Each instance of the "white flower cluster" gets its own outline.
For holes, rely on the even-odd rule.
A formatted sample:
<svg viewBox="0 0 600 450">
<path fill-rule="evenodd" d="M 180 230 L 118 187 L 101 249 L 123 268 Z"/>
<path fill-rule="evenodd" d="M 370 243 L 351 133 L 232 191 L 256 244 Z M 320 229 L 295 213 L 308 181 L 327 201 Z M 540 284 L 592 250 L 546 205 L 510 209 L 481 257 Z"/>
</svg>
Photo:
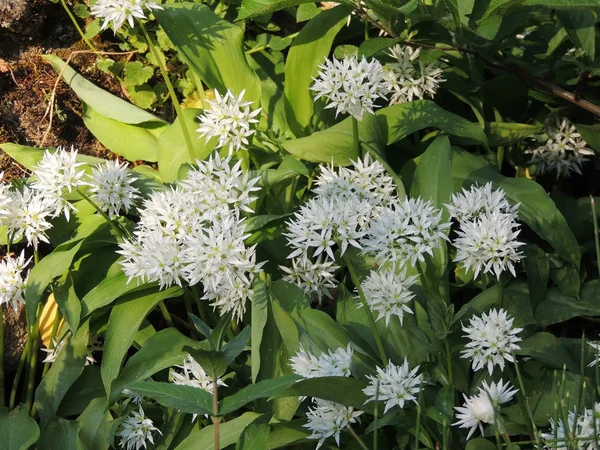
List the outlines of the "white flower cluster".
<svg viewBox="0 0 600 450">
<path fill-rule="evenodd" d="M 392 94 L 390 104 L 404 103 L 413 101 L 415 99 L 423 99 L 427 97 L 433 98 L 440 84 L 445 81 L 442 70 L 437 62 L 425 63 L 419 59 L 420 49 L 398 44 L 390 50 L 389 55 L 394 58 L 397 62 L 390 63 L 385 66 L 387 83 L 386 87 Z"/>
<path fill-rule="evenodd" d="M 244 101 L 245 89 L 236 97 L 229 89 L 223 97 L 215 89 L 215 101 L 206 100 L 210 107 L 205 109 L 202 115 L 197 116 L 201 124 L 197 130 L 200 134 L 199 138 L 206 136 L 207 143 L 211 138 L 218 137 L 218 142 L 215 148 L 220 148 L 225 146 L 229 146 L 230 151 L 237 151 L 246 147 L 249 143 L 248 138 L 254 134 L 255 130 L 250 127 L 254 123 L 260 122 L 256 117 L 260 112 L 262 108 L 258 108 L 253 111 L 250 110 L 250 106 L 254 103 Z"/>
<path fill-rule="evenodd" d="M 510 401 L 518 391 L 511 386 L 508 382 L 504 384 L 501 379 L 497 384 L 493 382 L 488 385 L 484 380 L 483 387 L 480 387 L 478 395 L 469 397 L 464 395 L 465 402 L 462 407 L 455 407 L 458 421 L 454 424 L 461 428 L 469 428 L 468 440 L 478 427 L 483 435 L 483 424 L 499 424 L 497 413 L 498 413 L 497 405 L 501 405 Z"/>
<path fill-rule="evenodd" d="M 510 317 L 504 309 L 492 309 L 489 314 L 483 313 L 481 317 L 473 316 L 470 320 L 470 325 L 462 328 L 469 340 L 461 354 L 462 358 L 471 359 L 473 371 L 477 371 L 487 366 L 490 377 L 493 373 L 494 366 L 499 366 L 501 371 L 504 371 L 505 361 L 514 362 L 513 352 L 520 349 L 519 343 L 522 339 L 517 336 L 523 329 L 513 327 L 514 318 Z"/>
<path fill-rule="evenodd" d="M 158 428 L 154 427 L 153 421 L 145 416 L 145 413 L 141 405 L 139 405 L 139 412 L 131 411 L 127 417 L 121 424 L 121 429 L 116 435 L 121 437 L 119 445 L 127 450 L 139 450 L 142 448 L 147 448 L 147 443 L 154 444 L 153 435 L 153 431 L 157 431 L 161 436 L 162 434 Z"/>
<path fill-rule="evenodd" d="M 545 442 L 545 449 L 552 450 L 568 450 L 572 449 L 581 450 L 595 450 L 600 439 L 600 427 L 597 426 L 600 422 L 600 403 L 596 403 L 593 409 L 585 408 L 580 414 L 576 414 L 576 410 L 572 410 L 568 412 L 567 421 L 567 427 L 562 419 L 555 420 L 550 418 L 550 424 L 551 428 L 549 433 L 542 433 L 542 437 Z M 571 446 L 571 442 L 574 442 L 576 446 Z"/>
<path fill-rule="evenodd" d="M 182 385 L 191 386 L 203 390 L 212 394 L 214 391 L 214 383 L 211 377 L 210 378 L 202 367 L 189 353 L 185 358 L 182 366 L 175 366 L 182 371 L 171 370 L 172 382 L 177 385 Z M 217 385 L 224 386 L 228 386 L 218 378 Z"/>
<path fill-rule="evenodd" d="M 146 19 L 144 12 L 144 8 L 149 10 L 156 9 L 164 9 L 156 3 L 146 0 L 98 0 L 90 9 L 91 15 L 104 20 L 101 29 L 103 30 L 107 28 L 111 22 L 115 33 L 127 20 L 131 28 L 134 28 L 134 19 Z"/>
<path fill-rule="evenodd" d="M 404 364 L 396 366 L 390 360 L 384 370 L 377 366 L 377 375 L 373 376 L 367 376 L 370 382 L 363 392 L 370 397 L 366 402 L 378 400 L 385 402 L 384 414 L 393 407 L 398 405 L 401 409 L 405 407 L 405 403 L 411 401 L 417 404 L 417 395 L 421 388 L 421 380 L 418 374 L 419 365 L 411 370 L 406 358 Z"/>
<path fill-rule="evenodd" d="M 241 171 L 241 161 L 230 167 L 231 157 L 221 159 L 216 152 L 208 161 L 197 161 L 198 169 L 191 170 L 187 178 L 174 187 L 161 192 L 154 192 L 140 211 L 140 220 L 134 233 L 134 238 L 122 243 L 120 253 L 125 258 L 121 263 L 124 272 L 131 281 L 134 277 L 143 282 L 158 282 L 162 288 L 176 284 L 181 286 L 184 279 L 191 285 L 202 283 L 204 291 L 204 299 L 212 301 L 211 306 L 219 308 L 222 314 L 230 312 L 239 320 L 245 312 L 246 300 L 252 297 L 252 282 L 261 265 L 255 262 L 255 247 L 246 248 L 244 241 L 247 237 L 241 211 L 252 211 L 250 205 L 256 198 L 252 194 L 259 189 L 256 185 L 258 178 L 250 179 L 248 173 Z"/>
<path fill-rule="evenodd" d="M 338 60 L 334 56 L 332 60 L 326 59 L 325 63 L 319 66 L 321 70 L 310 89 L 316 92 L 315 100 L 322 97 L 326 99 L 326 108 L 336 108 L 336 117 L 339 113 L 348 114 L 361 121 L 365 113 L 374 114 L 375 102 L 378 98 L 385 98 L 388 92 L 385 72 L 380 62 L 375 59 L 369 61 L 364 57 L 360 60 L 355 56 L 345 56 L 343 60 Z"/>
<path fill-rule="evenodd" d="M 367 226 L 377 212 L 392 202 L 395 188 L 392 178 L 388 176 L 384 168 L 380 163 L 372 161 L 367 155 L 364 159 L 354 162 L 354 169 L 340 168 L 337 172 L 331 167 L 325 167 L 315 183 L 314 193 L 318 194 L 300 207 L 291 220 L 287 222 L 288 231 L 284 234 L 292 251 L 288 257 L 292 259 L 292 268 L 281 267 L 286 274 L 284 279 L 298 285 L 309 295 L 315 295 L 319 300 L 324 296 L 330 297 L 329 290 L 337 285 L 333 274 L 338 268 L 334 252 L 338 248 L 341 257 L 350 246 L 361 249 L 359 241 L 364 237 Z"/>
<path fill-rule="evenodd" d="M 20 303 L 24 305 L 24 292 L 27 281 L 27 277 L 24 273 L 32 258 L 26 260 L 23 250 L 18 258 L 7 256 L 0 261 L 0 306 L 4 304 L 7 306 L 11 305 L 16 313 Z"/>
<path fill-rule="evenodd" d="M 583 163 L 587 160 L 586 156 L 594 155 L 594 151 L 588 147 L 586 143 L 578 132 L 573 124 L 566 119 L 556 118 L 555 122 L 549 122 L 546 128 L 546 133 L 535 137 L 536 147 L 525 152 L 531 155 L 530 164 L 536 164 L 537 168 L 541 174 L 553 171 L 556 171 L 557 178 L 562 175 L 566 177 L 573 173 L 581 174 L 581 168 Z"/>
<path fill-rule="evenodd" d="M 77 150 L 67 151 L 60 147 L 55 151 L 45 151 L 43 156 L 34 169 L 31 186 L 25 185 L 18 189 L 12 189 L 6 184 L 0 184 L 0 225 L 6 226 L 10 240 L 16 241 L 24 238 L 36 251 L 40 242 L 49 243 L 47 233 L 52 227 L 51 219 L 61 214 L 69 221 L 70 213 L 76 209 L 67 199 L 68 195 L 86 186 L 91 186 L 89 190 L 93 201 L 114 219 L 122 209 L 127 212 L 133 207 L 138 196 L 136 188 L 131 185 L 136 179 L 130 176 L 125 164 L 107 161 L 92 169 L 92 175 L 87 177 L 85 171 L 77 161 Z"/>
<path fill-rule="evenodd" d="M 333 436 L 339 447 L 340 432 L 350 424 L 355 423 L 363 412 L 334 402 L 317 398 L 313 398 L 307 413 L 307 422 L 304 426 L 313 433 L 307 438 L 319 440 L 316 449 L 320 448 L 327 438 Z M 305 351 L 301 346 L 299 352 L 290 360 L 292 369 L 296 374 L 306 378 L 311 378 L 333 376 L 342 376 L 347 377 L 351 376 L 351 371 L 353 352 L 349 344 L 347 348 L 339 348 L 334 351 L 329 351 L 318 356 L 313 355 Z"/>
<path fill-rule="evenodd" d="M 473 269 L 475 279 L 481 273 L 494 273 L 498 279 L 504 270 L 509 270 L 513 276 L 517 276 L 513 265 L 522 259 L 522 255 L 518 249 L 524 244 L 518 241 L 519 225 L 516 220 L 518 204 L 511 207 L 502 190 L 492 191 L 492 183 L 488 183 L 484 186 L 472 186 L 469 190 L 463 189 L 462 193 L 453 195 L 451 204 L 446 206 L 459 223 L 457 233 L 458 237 L 452 242 L 457 251 L 454 261 L 461 263 L 467 271 Z"/>
</svg>

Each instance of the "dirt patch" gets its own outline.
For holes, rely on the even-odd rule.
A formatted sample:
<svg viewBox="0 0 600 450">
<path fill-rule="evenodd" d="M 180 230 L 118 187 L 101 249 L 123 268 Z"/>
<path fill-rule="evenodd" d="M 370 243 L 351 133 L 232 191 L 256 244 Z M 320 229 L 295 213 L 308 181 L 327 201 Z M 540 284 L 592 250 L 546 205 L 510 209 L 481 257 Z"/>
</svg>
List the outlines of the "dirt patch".
<svg viewBox="0 0 600 450">
<path fill-rule="evenodd" d="M 72 90 L 61 81 L 56 92 L 52 128 L 48 131 L 49 120 L 47 113 L 50 97 L 57 75 L 50 65 L 40 57 L 45 54 L 56 54 L 64 60 L 74 51 L 87 49 L 60 4 L 37 0 L 29 3 L 29 8 L 22 14 L 27 19 L 20 19 L 8 28 L 0 29 L 0 143 L 8 142 L 37 147 L 75 146 L 81 153 L 112 159 L 116 157 L 98 142 L 84 125 L 81 116 L 81 103 Z M 121 88 L 117 80 L 95 68 L 96 56 L 92 54 L 81 54 L 72 59 L 71 66 L 87 78 L 103 88 L 121 96 Z M 0 150 L 0 172 L 5 171 L 4 181 L 22 176 L 27 172 Z M 99 50 L 105 50 L 106 45 L 97 37 L 93 42 Z"/>
</svg>

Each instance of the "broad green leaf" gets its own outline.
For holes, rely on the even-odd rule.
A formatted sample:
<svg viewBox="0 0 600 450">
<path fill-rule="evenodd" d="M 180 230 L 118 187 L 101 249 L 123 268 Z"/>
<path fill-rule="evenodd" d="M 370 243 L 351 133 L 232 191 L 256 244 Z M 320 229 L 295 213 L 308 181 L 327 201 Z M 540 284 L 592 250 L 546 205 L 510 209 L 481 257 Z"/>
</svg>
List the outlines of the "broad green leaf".
<svg viewBox="0 0 600 450">
<path fill-rule="evenodd" d="M 245 89 L 245 100 L 255 102 L 253 108 L 257 107 L 260 100 L 260 81 L 257 75 L 250 67 L 243 51 L 243 33 L 242 29 L 222 19 L 206 6 L 187 2 L 178 4 L 164 4 L 162 10 L 154 10 L 153 13 L 182 58 L 197 75 L 203 81 L 210 87 L 218 90 L 223 96 L 228 89 L 238 96 Z"/>
<path fill-rule="evenodd" d="M 106 434 L 107 429 L 107 425 L 112 419 L 110 411 L 106 411 L 105 404 L 106 399 L 103 396 L 92 400 L 76 421 L 82 423 L 82 426 L 79 435 L 87 450 L 108 450 L 109 445 Z"/>
<path fill-rule="evenodd" d="M 0 441 L 0 450 L 26 450 L 38 441 L 40 435 L 40 431 L 36 421 L 27 414 L 27 409 L 24 405 L 20 405 L 13 410 L 9 412 L 8 408 L 0 407 L 0 435 L 2 438 Z"/>
<path fill-rule="evenodd" d="M 568 9 L 591 8 L 599 6 L 596 0 L 526 0 L 523 2 L 523 6 L 544 6 L 550 8 Z"/>
<path fill-rule="evenodd" d="M 119 396 L 122 391 L 127 385 L 137 381 L 142 381 L 150 377 L 160 371 L 175 365 L 181 365 L 188 354 L 190 348 L 197 349 L 204 348 L 207 346 L 206 342 L 199 343 L 185 336 L 174 328 L 168 328 L 158 332 L 147 340 L 137 353 L 128 359 L 121 374 L 112 384 L 112 389 L 111 398 L 108 404 L 112 404 L 114 399 Z"/>
<path fill-rule="evenodd" d="M 246 427 L 241 436 L 236 446 L 236 450 L 263 450 L 267 448 L 267 444 L 269 439 L 270 427 L 268 423 L 256 423 L 256 421 Z"/>
<path fill-rule="evenodd" d="M 180 118 L 178 117 L 173 124 L 168 127 L 158 138 L 158 157 L 159 173 L 163 180 L 167 182 L 173 182 L 177 179 L 180 168 L 183 164 L 193 162 L 190 158 L 183 133 L 180 124 Z M 205 138 L 200 138 L 196 130 L 197 126 L 197 117 L 201 110 L 190 108 L 182 109 L 182 115 L 189 131 L 191 135 L 195 159 L 202 160 L 206 159 L 214 149 L 214 140 L 206 142 Z"/>
<path fill-rule="evenodd" d="M 81 313 L 81 304 L 74 287 L 72 277 L 70 273 L 66 273 L 56 284 L 54 287 L 54 298 L 62 314 L 66 320 L 69 327 L 74 334 L 78 330 Z"/>
<path fill-rule="evenodd" d="M 531 136 L 544 131 L 542 124 L 534 125 L 518 123 L 502 122 L 487 122 L 485 125 L 485 130 L 491 147 L 507 145 L 516 143 Z"/>
<path fill-rule="evenodd" d="M 524 264 L 527 275 L 529 291 L 531 296 L 532 304 L 534 308 L 543 300 L 550 275 L 549 260 L 544 251 L 534 244 L 527 244 L 524 249 Z"/>
<path fill-rule="evenodd" d="M 110 396 L 112 382 L 118 376 L 122 362 L 129 348 L 133 342 L 138 329 L 145 318 L 158 303 L 167 299 L 181 295 L 181 287 L 172 287 L 160 292 L 155 288 L 148 289 L 132 293 L 119 299 L 112 309 L 108 322 L 108 327 L 106 333 L 104 350 L 101 368 L 102 379 L 108 396 Z"/>
<path fill-rule="evenodd" d="M 600 153 L 600 124 L 588 125 L 577 124 L 576 126 L 577 130 L 588 145 L 590 147 L 596 152 L 596 154 Z M 0 148 L 4 148 L 1 145 Z"/>
<path fill-rule="evenodd" d="M 367 382 L 355 378 L 345 377 L 317 377 L 319 378 L 303 379 L 294 384 L 285 391 L 281 393 L 281 396 L 309 396 L 332 401 L 364 410 L 372 411 L 373 407 L 372 403 L 365 404 L 368 398 L 363 392 L 363 389 L 367 387 Z"/>
<path fill-rule="evenodd" d="M 248 325 L 237 335 L 232 339 L 223 347 L 222 351 L 228 364 L 234 361 L 235 358 L 243 352 L 247 345 L 250 339 L 251 335 L 251 327 L 252 326 Z"/>
<path fill-rule="evenodd" d="M 138 381 L 127 386 L 127 388 L 140 395 L 151 398 L 164 407 L 175 408 L 183 412 L 191 414 L 203 414 L 212 415 L 212 406 L 213 398 L 211 394 L 206 391 L 192 386 L 182 385 L 177 385 L 170 383 L 151 381 Z"/>
<path fill-rule="evenodd" d="M 381 51 L 386 49 L 394 45 L 397 41 L 396 39 L 379 37 L 375 37 L 364 41 L 360 46 L 358 52 L 358 56 L 370 57 Z"/>
<path fill-rule="evenodd" d="M 130 161 L 135 161 L 140 160 L 152 162 L 156 162 L 158 158 L 158 141 L 156 137 L 150 130 L 151 129 L 156 133 L 161 133 L 168 128 L 166 124 L 147 123 L 137 124 L 129 124 L 117 121 L 102 115 L 98 113 L 87 104 L 83 102 L 83 120 L 85 125 L 90 131 L 106 148 Z"/>
<path fill-rule="evenodd" d="M 329 54 L 335 37 L 344 25 L 350 12 L 346 6 L 339 6 L 322 12 L 304 26 L 290 48 L 287 56 L 285 68 L 285 91 L 287 120 L 293 133 L 297 136 L 303 136 L 307 135 L 314 109 L 313 94 L 309 88 L 313 82 L 312 78 L 318 75 L 319 65 L 323 64 L 325 59 Z"/>
<path fill-rule="evenodd" d="M 135 61 L 126 63 L 124 70 L 124 83 L 131 85 L 141 85 L 145 83 L 153 76 L 154 72 L 153 68 L 149 66 L 144 66 L 141 61 Z"/>
<path fill-rule="evenodd" d="M 556 288 L 548 288 L 543 300 L 537 307 L 535 311 L 535 317 L 536 321 L 539 326 L 546 326 L 566 321 L 575 317 L 584 316 L 600 316 L 600 305 L 598 301 L 598 296 L 600 293 L 600 280 L 592 280 L 582 285 L 579 299 L 565 294 Z"/>
<path fill-rule="evenodd" d="M 237 20 L 248 19 L 267 14 L 287 8 L 293 7 L 305 3 L 315 3 L 308 0 L 243 0 L 239 12 Z"/>
<path fill-rule="evenodd" d="M 588 61 L 594 61 L 595 55 L 595 31 L 596 17 L 590 10 L 565 10 L 567 11 L 558 10 L 556 15 L 560 22 L 562 24 L 574 45 L 585 51 L 585 55 Z"/>
<path fill-rule="evenodd" d="M 149 283 L 138 285 L 135 281 L 129 282 L 128 277 L 122 272 L 118 272 L 104 279 L 81 299 L 81 316 L 86 317 L 94 311 L 111 303 L 123 295 L 130 292 L 142 290 L 156 287 L 158 283 Z"/>
<path fill-rule="evenodd" d="M 551 368 L 562 370 L 565 365 L 567 370 L 573 372 L 578 372 L 579 368 L 572 358 L 568 350 L 555 336 L 550 333 L 544 332 L 540 332 L 526 339 L 519 343 L 521 349 L 515 352 L 518 355 L 522 355 L 529 356 L 538 361 Z"/>
<path fill-rule="evenodd" d="M 37 447 L 40 450 L 53 450 L 57 449 L 66 450 L 87 450 L 79 436 L 80 431 L 83 425 L 81 422 L 73 421 L 58 417 L 53 417 L 48 422 L 42 431 Z"/>
<path fill-rule="evenodd" d="M 223 376 L 227 370 L 228 364 L 222 351 L 201 349 L 199 350 L 188 349 L 191 355 L 205 371 L 209 378 L 219 378 Z"/>
<path fill-rule="evenodd" d="M 75 244 L 69 242 L 62 244 L 51 253 L 42 259 L 29 272 L 25 294 L 26 310 L 31 323 L 35 322 L 38 304 L 42 301 L 42 295 L 50 282 L 55 278 L 60 276 L 68 270 L 76 254 L 84 242 L 81 240 Z"/>
<path fill-rule="evenodd" d="M 388 145 L 403 139 L 416 131 L 431 127 L 440 129 L 448 134 L 472 139 L 485 147 L 488 147 L 488 141 L 484 131 L 480 126 L 445 110 L 432 101 L 428 100 L 419 100 L 411 102 L 395 105 L 378 110 L 376 114 L 379 120 L 383 134 L 387 136 Z"/>
<path fill-rule="evenodd" d="M 225 448 L 236 443 L 244 429 L 260 415 L 253 412 L 246 412 L 240 416 L 231 420 L 224 422 L 219 425 L 219 438 L 221 449 Z M 215 450 L 214 443 L 214 425 L 211 425 L 192 431 L 174 450 Z"/>
<path fill-rule="evenodd" d="M 251 402 L 257 399 L 281 396 L 286 389 L 301 378 L 297 375 L 285 375 L 280 377 L 268 380 L 264 380 L 247 386 L 238 391 L 234 394 L 225 398 L 219 402 L 219 415 L 225 415 L 234 412 L 246 404 Z"/>
<path fill-rule="evenodd" d="M 53 152 L 57 149 L 47 148 L 36 148 L 10 143 L 5 143 L 0 145 L 0 148 L 20 164 L 29 170 L 33 171 L 42 158 L 45 151 L 47 150 Z M 82 154 L 78 154 L 76 158 L 78 162 L 85 163 L 91 165 L 102 163 L 105 161 L 104 159 Z"/>
<path fill-rule="evenodd" d="M 268 315 L 268 293 L 266 283 L 259 277 L 255 282 L 253 289 L 254 294 L 252 299 L 251 314 L 251 364 L 252 382 L 255 383 L 260 369 L 261 359 L 261 344 L 263 337 L 263 331 L 267 323 Z"/>
<path fill-rule="evenodd" d="M 352 126 L 352 118 L 349 117 L 337 124 L 323 131 L 313 133 L 309 136 L 293 140 L 285 141 L 282 145 L 285 150 L 301 159 L 313 162 L 330 163 L 332 162 L 337 165 L 348 165 L 359 156 L 354 145 Z M 359 123 L 359 139 L 362 147 L 381 155 L 385 147 L 386 138 L 380 127 L 381 121 L 378 121 L 374 115 L 366 115 Z"/>
<path fill-rule="evenodd" d="M 268 443 L 266 448 L 269 450 L 285 447 L 307 438 L 311 433 L 304 427 L 301 426 L 305 424 L 304 419 L 294 420 L 295 421 L 277 423 L 272 425 Z"/>
<path fill-rule="evenodd" d="M 476 438 L 467 442 L 465 450 L 496 450 L 497 446 L 489 440 L 482 438 Z"/>
<path fill-rule="evenodd" d="M 580 253 L 579 246 L 565 219 L 554 203 L 539 184 L 532 180 L 524 178 L 506 178 L 483 158 L 457 149 L 454 153 L 452 165 L 457 190 L 475 183 L 482 185 L 491 181 L 494 188 L 502 188 L 512 204 L 520 203 L 518 214 L 520 220 L 524 222 L 555 249 L 562 258 L 578 266 L 580 261 Z"/>
<path fill-rule="evenodd" d="M 102 383 L 99 366 L 97 364 L 85 366 L 82 374 L 75 382 L 64 397 L 56 414 L 63 417 L 72 416 L 76 416 L 82 413 L 88 406 L 91 401 L 97 398 L 105 398 L 105 391 Z"/>
<path fill-rule="evenodd" d="M 35 403 L 43 423 L 54 416 L 67 392 L 79 377 L 83 371 L 85 364 L 88 342 L 89 344 L 89 321 L 84 321 L 75 334 L 70 336 L 59 353 L 55 361 L 48 372 L 43 378 L 36 391 Z"/>
<path fill-rule="evenodd" d="M 75 92 L 81 100 L 95 110 L 98 114 L 114 120 L 128 124 L 140 124 L 146 122 L 152 122 L 165 123 L 162 119 L 115 96 L 93 84 L 80 75 L 58 57 L 54 55 L 43 55 L 42 58 L 49 62 L 57 73 L 62 74 L 63 79 Z"/>
</svg>

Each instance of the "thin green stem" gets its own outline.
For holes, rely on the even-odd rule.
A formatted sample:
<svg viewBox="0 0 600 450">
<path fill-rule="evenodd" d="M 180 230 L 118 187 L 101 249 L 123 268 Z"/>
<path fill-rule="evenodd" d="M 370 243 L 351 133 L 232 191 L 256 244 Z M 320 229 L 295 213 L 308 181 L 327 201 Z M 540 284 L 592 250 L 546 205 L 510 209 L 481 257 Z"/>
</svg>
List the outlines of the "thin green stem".
<svg viewBox="0 0 600 450">
<path fill-rule="evenodd" d="M 449 345 L 448 338 L 444 339 L 445 343 L 446 355 L 446 361 L 447 365 L 448 377 L 449 385 L 453 386 L 453 378 L 452 365 L 451 350 Z"/>
<path fill-rule="evenodd" d="M 165 305 L 164 301 L 160 301 L 162 302 L 159 302 L 159 308 L 166 322 L 168 327 L 174 327 L 173 319 L 172 318 Z"/>
<path fill-rule="evenodd" d="M 359 137 L 358 120 L 354 117 L 352 117 L 353 140 L 353 143 L 358 157 L 362 156 L 361 153 L 361 147 Z"/>
<path fill-rule="evenodd" d="M 3 314 L 3 310 L 0 305 L 0 406 L 5 407 L 5 388 L 4 384 L 5 380 L 4 373 L 4 333 Z"/>
<path fill-rule="evenodd" d="M 350 425 L 349 423 L 346 427 L 349 432 L 354 438 L 362 449 L 365 450 L 369 450 L 365 443 L 364 442 L 357 434 Z"/>
<path fill-rule="evenodd" d="M 380 356 L 383 365 L 386 366 L 388 361 L 382 341 L 380 337 L 372 314 L 361 286 L 359 278 L 351 261 L 351 260 L 346 252 L 343 257 L 350 274 L 352 280 L 359 294 L 360 300 L 361 302 L 374 337 Z"/>
<path fill-rule="evenodd" d="M 594 230 L 595 246 L 596 251 L 597 267 L 599 276 L 600 278 L 600 238 L 598 228 L 598 223 L 595 208 L 595 203 L 594 199 L 592 195 L 590 195 L 590 200 L 591 204 L 592 214 Z"/>
<path fill-rule="evenodd" d="M 374 413 L 374 417 L 373 446 L 373 450 L 378 450 L 378 412 L 379 392 L 380 382 L 379 378 L 377 379 L 375 396 Z"/>
<path fill-rule="evenodd" d="M 76 192 L 80 195 L 101 215 L 111 227 L 117 235 L 125 238 L 130 237 L 128 231 L 119 226 L 116 222 L 109 218 L 109 217 L 90 197 L 77 187 Z"/>
<path fill-rule="evenodd" d="M 532 441 L 536 443 L 539 450 L 543 449 L 542 448 L 541 440 L 539 438 L 537 427 L 535 423 L 534 417 L 529 404 L 520 370 L 517 363 L 515 355 L 513 354 L 514 365 L 517 382 L 519 389 L 517 394 L 519 403 L 523 416 L 527 416 L 531 424 L 529 432 Z M 509 370 L 509 376 L 513 385 L 516 383 L 511 372 Z"/>
<path fill-rule="evenodd" d="M 39 326 L 39 317 L 32 331 L 31 338 L 31 349 L 28 372 L 28 378 L 26 392 L 26 406 L 27 410 L 31 412 L 33 404 L 33 397 L 35 390 L 35 381 L 37 365 L 38 355 Z"/>
<path fill-rule="evenodd" d="M 12 410 L 15 405 L 16 396 L 21 375 L 23 371 L 25 363 L 28 358 L 29 353 L 31 344 L 30 340 L 28 340 L 24 348 L 19 361 L 16 373 L 14 378 L 9 401 L 9 409 Z"/>
<path fill-rule="evenodd" d="M 420 380 L 420 388 L 417 401 L 417 415 L 415 429 L 415 450 L 419 450 L 420 442 L 420 430 L 421 422 L 422 406 L 423 402 L 422 400 L 424 383 L 423 382 L 423 375 L 421 375 Z"/>
<path fill-rule="evenodd" d="M 150 50 L 158 65 L 165 82 L 179 121 L 186 144 L 188 154 L 190 158 L 190 162 L 194 164 L 195 156 L 191 136 L 184 117 L 178 100 L 166 69 L 158 51 L 146 30 L 145 26 L 141 20 L 138 20 L 138 22 L 150 49 Z"/>
<path fill-rule="evenodd" d="M 213 416 L 212 418 L 214 426 L 214 450 L 220 450 L 220 423 L 221 419 L 218 415 L 218 377 L 214 375 L 213 380 Z"/>
</svg>

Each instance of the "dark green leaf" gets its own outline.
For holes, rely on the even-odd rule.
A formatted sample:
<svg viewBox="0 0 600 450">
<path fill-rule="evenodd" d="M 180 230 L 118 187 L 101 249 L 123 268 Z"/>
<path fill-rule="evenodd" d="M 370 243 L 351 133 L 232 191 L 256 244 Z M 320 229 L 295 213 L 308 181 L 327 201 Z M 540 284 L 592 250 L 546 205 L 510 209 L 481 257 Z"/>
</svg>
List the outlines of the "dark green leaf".
<svg viewBox="0 0 600 450">
<path fill-rule="evenodd" d="M 486 439 L 482 438 L 476 438 L 467 442 L 465 450 L 496 450 L 496 445 L 490 441 Z"/>
<path fill-rule="evenodd" d="M 208 339 L 210 339 L 212 332 L 212 330 L 206 323 L 196 316 L 194 314 L 190 313 L 189 315 L 197 331 L 201 333 L 202 335 Z"/>
<path fill-rule="evenodd" d="M 540 326 L 546 326 L 566 321 L 575 317 L 584 316 L 600 316 L 600 305 L 598 300 L 600 293 L 600 280 L 593 280 L 583 284 L 580 293 L 580 298 L 569 296 L 555 288 L 548 288 L 545 294 L 544 299 L 538 306 L 535 312 L 536 323 Z"/>
<path fill-rule="evenodd" d="M 315 3 L 308 0 L 243 0 L 239 12 L 237 20 L 253 18 L 259 16 L 267 14 L 287 8 L 293 7 L 305 3 Z"/>
<path fill-rule="evenodd" d="M 210 378 L 219 378 L 226 372 L 228 364 L 223 353 L 219 351 L 211 350 L 202 350 L 204 349 L 195 350 L 187 347 L 187 350 L 192 356 L 202 367 Z"/>
<path fill-rule="evenodd" d="M 268 423 L 257 423 L 265 416 L 262 416 L 245 428 L 236 446 L 236 450 L 263 450 L 267 448 L 268 441 L 269 439 L 270 427 Z"/>
<path fill-rule="evenodd" d="M 0 435 L 2 438 L 0 441 L 0 449 L 5 450 L 26 450 L 38 441 L 40 435 L 40 431 L 36 421 L 29 416 L 25 405 L 20 405 L 10 412 L 4 407 L 0 407 Z"/>
<path fill-rule="evenodd" d="M 248 325 L 236 336 L 231 340 L 223 347 L 222 351 L 228 364 L 230 364 L 238 355 L 242 353 L 246 347 L 250 339 L 251 335 L 251 327 L 252 326 Z"/>
<path fill-rule="evenodd" d="M 58 417 L 53 417 L 46 425 L 43 429 L 37 447 L 40 450 L 53 450 L 57 449 L 66 450 L 87 450 L 80 438 L 79 433 L 82 427 L 82 422 L 71 421 Z"/>
<path fill-rule="evenodd" d="M 516 354 L 529 356 L 551 368 L 562 370 L 564 365 L 569 371 L 576 372 L 580 369 L 573 360 L 569 352 L 554 335 L 546 332 L 540 332 L 526 339 L 519 344 L 521 348 Z"/>
<path fill-rule="evenodd" d="M 260 415 L 253 412 L 247 412 L 238 417 L 220 424 L 219 431 L 220 445 L 222 449 L 234 444 L 238 441 L 243 430 Z M 195 429 L 177 446 L 175 450 L 215 450 L 214 445 L 214 424 L 200 429 Z"/>
<path fill-rule="evenodd" d="M 252 382 L 255 383 L 260 370 L 261 360 L 261 344 L 263 337 L 263 332 L 268 320 L 268 296 L 267 285 L 261 278 L 257 278 L 254 283 L 253 290 L 254 294 L 252 299 L 251 320 L 251 360 Z"/>
<path fill-rule="evenodd" d="M 78 330 L 81 314 L 81 303 L 75 291 L 71 274 L 69 272 L 59 279 L 54 287 L 54 298 L 62 314 L 65 318 L 72 332 L 74 333 Z"/>
<path fill-rule="evenodd" d="M 346 377 L 318 377 L 320 378 L 303 379 L 294 384 L 285 391 L 280 394 L 280 396 L 309 396 L 332 401 L 364 410 L 372 411 L 373 407 L 372 403 L 365 404 L 368 398 L 363 392 L 363 389 L 367 387 L 367 383 L 362 380 Z"/>
<path fill-rule="evenodd" d="M 79 435 L 87 450 L 108 450 L 109 446 L 109 438 L 106 434 L 108 424 L 112 419 L 110 411 L 106 411 L 106 398 L 102 397 L 92 400 L 77 419 L 82 425 Z"/>
<path fill-rule="evenodd" d="M 529 290 L 532 301 L 532 307 L 536 307 L 543 299 L 549 279 L 550 272 L 549 265 L 549 261 L 544 251 L 534 244 L 528 244 L 524 249 L 525 258 L 524 261 L 525 269 L 527 274 Z"/>
<path fill-rule="evenodd" d="M 138 381 L 126 387 L 139 395 L 151 398 L 161 405 L 170 408 L 175 408 L 183 412 L 191 414 L 203 414 L 212 415 L 212 403 L 213 399 L 211 394 L 201 389 L 195 387 L 183 385 L 177 385 L 170 383 L 151 381 Z"/>
<path fill-rule="evenodd" d="M 392 46 L 397 42 L 396 39 L 388 38 L 376 37 L 364 41 L 360 46 L 358 52 L 358 56 L 370 57 L 381 51 L 386 49 Z"/>
</svg>

